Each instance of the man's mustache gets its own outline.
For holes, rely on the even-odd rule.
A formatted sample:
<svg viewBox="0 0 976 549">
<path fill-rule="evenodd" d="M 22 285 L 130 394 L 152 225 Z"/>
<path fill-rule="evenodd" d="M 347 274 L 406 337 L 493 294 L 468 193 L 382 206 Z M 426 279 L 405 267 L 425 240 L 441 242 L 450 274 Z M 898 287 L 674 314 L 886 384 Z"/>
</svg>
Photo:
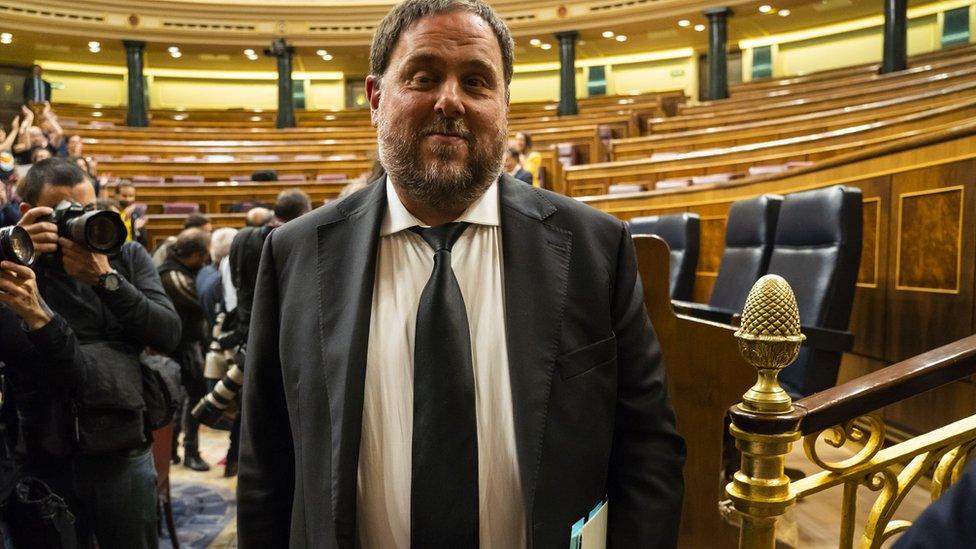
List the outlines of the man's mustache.
<svg viewBox="0 0 976 549">
<path fill-rule="evenodd" d="M 470 141 L 472 136 L 470 131 L 462 120 L 458 119 L 446 119 L 442 118 L 434 121 L 426 126 L 420 133 L 422 137 L 434 134 L 439 134 L 448 135 L 461 138 Z"/>
</svg>

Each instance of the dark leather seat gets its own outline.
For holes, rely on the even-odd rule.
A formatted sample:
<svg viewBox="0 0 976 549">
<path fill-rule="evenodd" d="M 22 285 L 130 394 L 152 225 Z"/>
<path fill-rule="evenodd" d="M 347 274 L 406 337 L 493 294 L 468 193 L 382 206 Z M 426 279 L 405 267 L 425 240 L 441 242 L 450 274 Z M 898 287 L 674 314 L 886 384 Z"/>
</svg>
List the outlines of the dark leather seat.
<svg viewBox="0 0 976 549">
<path fill-rule="evenodd" d="M 783 197 L 776 195 L 767 194 L 751 199 L 735 202 L 730 208 L 727 220 L 724 250 L 716 279 L 709 302 L 711 307 L 728 311 L 741 312 L 748 294 L 756 280 L 767 272 L 775 238 L 777 222 Z"/>
<path fill-rule="evenodd" d="M 670 294 L 672 299 L 683 300 L 691 300 L 699 254 L 700 240 L 700 219 L 697 213 L 684 213 L 672 215 L 639 217 L 630 220 L 631 234 L 651 234 L 659 236 L 667 243 L 670 250 Z"/>
<path fill-rule="evenodd" d="M 855 289 L 862 247 L 862 195 L 860 189 L 842 185 L 787 195 L 781 207 L 768 273 L 782 276 L 790 283 L 796 295 L 803 330 L 808 338 L 796 362 L 784 370 L 779 377 L 782 385 L 794 398 L 809 395 L 835 385 L 842 352 L 850 348 L 852 337 L 847 331 Z"/>
<path fill-rule="evenodd" d="M 754 198 L 735 202 L 729 210 L 726 227 L 725 247 L 712 293 L 708 305 L 677 300 L 673 305 L 677 312 L 716 322 L 729 323 L 734 315 L 741 312 L 748 294 L 756 280 L 767 272 L 775 238 L 777 221 L 783 197 L 777 195 L 767 194 Z"/>
</svg>

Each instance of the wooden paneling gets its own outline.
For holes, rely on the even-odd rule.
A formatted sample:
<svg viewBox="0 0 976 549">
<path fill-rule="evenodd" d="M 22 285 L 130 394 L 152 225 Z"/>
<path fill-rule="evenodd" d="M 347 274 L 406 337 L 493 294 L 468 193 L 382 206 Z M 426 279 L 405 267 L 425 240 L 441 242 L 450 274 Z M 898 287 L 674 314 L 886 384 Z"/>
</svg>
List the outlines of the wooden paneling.
<svg viewBox="0 0 976 549">
<path fill-rule="evenodd" d="M 974 248 L 976 241 L 973 213 L 976 209 L 976 159 L 906 171 L 892 176 L 891 191 L 894 211 L 890 221 L 893 249 L 889 256 L 888 321 L 887 349 L 884 358 L 890 362 L 901 360 L 973 333 L 973 288 Z"/>
<path fill-rule="evenodd" d="M 853 352 L 879 360 L 884 358 L 887 333 L 886 323 L 887 307 L 886 296 L 888 280 L 887 273 L 887 259 L 889 251 L 889 232 L 888 219 L 890 206 L 890 175 L 855 181 L 848 184 L 861 188 L 864 199 L 863 210 L 863 237 L 861 263 L 849 327 L 855 337 Z"/>
</svg>

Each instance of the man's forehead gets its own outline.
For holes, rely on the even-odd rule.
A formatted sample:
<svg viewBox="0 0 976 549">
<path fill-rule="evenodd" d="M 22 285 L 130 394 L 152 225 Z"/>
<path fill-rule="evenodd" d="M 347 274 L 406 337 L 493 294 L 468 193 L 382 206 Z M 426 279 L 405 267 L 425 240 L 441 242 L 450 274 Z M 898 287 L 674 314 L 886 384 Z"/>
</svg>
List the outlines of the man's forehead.
<svg viewBox="0 0 976 549">
<path fill-rule="evenodd" d="M 475 13 L 459 10 L 424 17 L 416 21 L 403 31 L 390 58 L 403 60 L 421 56 L 428 57 L 437 53 L 435 49 L 422 48 L 423 44 L 451 46 L 450 53 L 458 53 L 458 48 L 467 49 L 489 56 L 485 61 L 500 68 L 501 58 L 501 46 L 489 24 Z"/>
</svg>

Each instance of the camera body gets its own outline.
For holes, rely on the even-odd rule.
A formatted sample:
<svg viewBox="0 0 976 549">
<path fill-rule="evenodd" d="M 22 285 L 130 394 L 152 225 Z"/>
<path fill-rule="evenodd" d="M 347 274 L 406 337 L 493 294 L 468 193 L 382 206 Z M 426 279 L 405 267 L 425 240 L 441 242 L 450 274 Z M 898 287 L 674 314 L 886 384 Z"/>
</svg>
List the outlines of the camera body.
<svg viewBox="0 0 976 549">
<path fill-rule="evenodd" d="M 111 211 L 101 211 L 67 200 L 63 200 L 54 209 L 54 213 L 47 219 L 57 226 L 57 230 L 60 237 L 67 238 L 86 247 L 89 251 L 108 255 L 116 253 L 120 250 L 127 237 L 127 229 L 119 214 Z"/>
</svg>

